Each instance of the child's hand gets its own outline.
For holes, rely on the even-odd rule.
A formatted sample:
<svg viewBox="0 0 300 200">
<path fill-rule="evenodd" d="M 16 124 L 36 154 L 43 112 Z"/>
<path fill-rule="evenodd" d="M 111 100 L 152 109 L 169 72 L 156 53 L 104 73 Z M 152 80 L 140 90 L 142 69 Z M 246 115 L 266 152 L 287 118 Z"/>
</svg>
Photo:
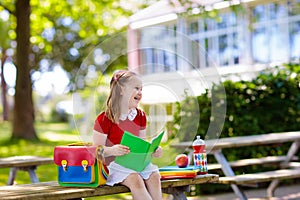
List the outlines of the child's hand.
<svg viewBox="0 0 300 200">
<path fill-rule="evenodd" d="M 107 147 L 105 150 L 105 155 L 108 156 L 121 156 L 129 153 L 130 151 L 129 147 L 119 144 L 115 145 L 111 147 Z"/>
<path fill-rule="evenodd" d="M 153 157 L 160 158 L 162 155 L 162 148 L 159 146 L 156 150 L 152 155 Z"/>
</svg>

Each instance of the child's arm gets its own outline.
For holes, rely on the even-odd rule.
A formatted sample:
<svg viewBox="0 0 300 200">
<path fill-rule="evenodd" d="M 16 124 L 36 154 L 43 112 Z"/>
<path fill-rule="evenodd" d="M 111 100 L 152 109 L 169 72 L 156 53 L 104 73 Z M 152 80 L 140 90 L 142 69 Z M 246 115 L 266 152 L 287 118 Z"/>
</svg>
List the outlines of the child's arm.
<svg viewBox="0 0 300 200">
<path fill-rule="evenodd" d="M 162 155 L 162 148 L 159 146 L 152 155 L 152 156 L 156 158 L 160 158 Z"/>
<path fill-rule="evenodd" d="M 95 130 L 93 132 L 93 144 L 96 146 L 103 145 L 104 147 L 106 142 L 107 136 L 107 135 L 102 133 Z"/>
<path fill-rule="evenodd" d="M 103 151 L 104 157 L 115 156 L 119 156 L 127 154 L 131 151 L 129 149 L 127 146 L 121 145 L 120 144 L 114 145 L 110 147 L 105 146 L 106 138 L 107 140 L 107 135 L 100 132 L 94 130 L 93 133 L 93 144 L 96 146 L 102 145 L 104 150 Z"/>
</svg>

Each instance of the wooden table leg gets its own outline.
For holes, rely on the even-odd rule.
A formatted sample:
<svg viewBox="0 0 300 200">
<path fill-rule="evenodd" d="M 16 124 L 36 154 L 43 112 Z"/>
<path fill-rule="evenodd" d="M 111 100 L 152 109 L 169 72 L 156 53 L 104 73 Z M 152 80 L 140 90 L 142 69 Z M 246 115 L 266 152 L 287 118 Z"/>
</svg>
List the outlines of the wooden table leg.
<svg viewBox="0 0 300 200">
<path fill-rule="evenodd" d="M 9 176 L 8 180 L 7 185 L 13 185 L 16 175 L 18 169 L 15 167 L 11 167 L 13 168 L 10 168 Z"/>
<path fill-rule="evenodd" d="M 193 149 L 188 149 L 188 165 L 191 165 L 193 162 Z"/>
<path fill-rule="evenodd" d="M 283 166 L 292 160 L 294 156 L 298 151 L 300 147 L 300 141 L 294 141 L 291 146 L 288 152 L 285 160 L 281 163 Z M 277 188 L 280 181 L 278 180 L 273 180 L 268 187 L 267 192 L 268 197 L 273 197 L 274 195 L 274 193 L 276 189 Z"/>
<path fill-rule="evenodd" d="M 32 167 L 28 167 L 27 170 L 28 172 L 32 183 L 38 183 L 39 181 L 39 180 L 35 172 L 35 171 L 37 167 L 38 166 L 30 166 Z"/>
<path fill-rule="evenodd" d="M 9 176 L 8 180 L 7 185 L 13 185 L 14 181 L 16 177 L 17 171 L 20 170 L 27 171 L 29 173 L 30 179 L 32 183 L 38 183 L 39 181 L 39 180 L 35 172 L 35 171 L 37 167 L 38 166 L 31 166 L 27 167 L 13 167 L 10 169 Z"/>
<path fill-rule="evenodd" d="M 221 150 L 216 150 L 218 151 L 214 151 L 213 154 L 216 159 L 221 166 L 222 170 L 226 176 L 235 176 L 235 175 L 230 165 L 227 160 L 223 154 Z M 247 200 L 247 198 L 245 194 L 241 188 L 237 185 L 235 184 L 231 184 L 231 186 L 236 195 L 238 196 L 240 200 Z"/>
<path fill-rule="evenodd" d="M 173 200 L 187 200 L 187 196 L 186 198 L 185 192 L 189 192 L 190 191 L 190 187 L 188 186 L 183 186 L 181 187 L 176 187 L 168 188 L 164 188 L 162 189 L 163 193 L 170 194 L 173 196 Z"/>
</svg>

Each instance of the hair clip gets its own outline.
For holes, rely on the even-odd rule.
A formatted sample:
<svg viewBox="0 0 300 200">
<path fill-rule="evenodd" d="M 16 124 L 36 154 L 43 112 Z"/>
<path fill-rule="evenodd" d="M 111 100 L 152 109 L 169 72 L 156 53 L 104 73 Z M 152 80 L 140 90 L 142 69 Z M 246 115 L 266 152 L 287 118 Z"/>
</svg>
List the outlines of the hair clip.
<svg viewBox="0 0 300 200">
<path fill-rule="evenodd" d="M 114 73 L 113 79 L 116 83 L 117 82 L 120 76 L 118 78 L 117 74 L 118 76 L 117 72 L 115 75 Z"/>
<path fill-rule="evenodd" d="M 116 72 L 113 76 L 113 81 L 117 82 L 121 77 L 125 75 L 126 71 L 120 71 Z"/>
</svg>

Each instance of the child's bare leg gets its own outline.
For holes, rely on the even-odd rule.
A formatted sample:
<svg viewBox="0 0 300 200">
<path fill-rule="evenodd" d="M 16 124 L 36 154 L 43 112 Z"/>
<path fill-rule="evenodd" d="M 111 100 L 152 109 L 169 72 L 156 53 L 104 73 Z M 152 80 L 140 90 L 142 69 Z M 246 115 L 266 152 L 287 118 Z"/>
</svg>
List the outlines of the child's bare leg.
<svg viewBox="0 0 300 200">
<path fill-rule="evenodd" d="M 133 200 L 143 199 L 144 200 L 152 200 L 152 199 L 148 191 L 147 190 L 146 186 L 143 179 L 140 175 L 136 173 L 132 173 L 121 183 L 126 186 L 131 190 Z"/>
<path fill-rule="evenodd" d="M 153 200 L 162 200 L 162 194 L 161 185 L 160 176 L 158 172 L 155 172 L 150 175 L 149 179 L 145 180 L 145 181 L 147 188 L 147 189 L 151 196 Z"/>
</svg>

